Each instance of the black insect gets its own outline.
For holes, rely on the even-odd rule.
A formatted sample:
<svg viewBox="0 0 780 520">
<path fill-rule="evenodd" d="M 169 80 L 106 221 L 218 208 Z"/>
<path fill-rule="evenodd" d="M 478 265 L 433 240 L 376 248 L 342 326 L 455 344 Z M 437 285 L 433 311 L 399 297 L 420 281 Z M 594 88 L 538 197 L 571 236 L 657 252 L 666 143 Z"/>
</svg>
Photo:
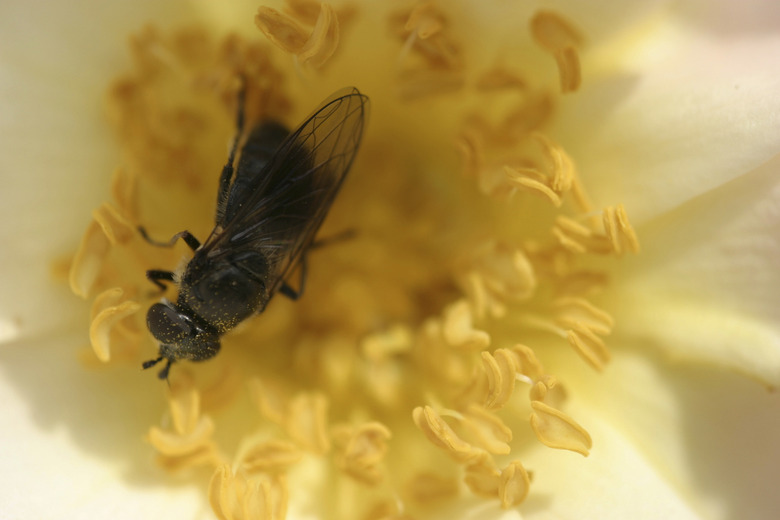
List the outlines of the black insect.
<svg viewBox="0 0 780 520">
<path fill-rule="evenodd" d="M 180 237 L 195 253 L 180 276 L 171 271 L 149 270 L 146 276 L 163 290 L 166 282 L 178 283 L 179 291 L 176 304 L 165 299 L 151 306 L 147 314 L 147 327 L 160 344 L 159 357 L 142 363 L 145 370 L 166 359 L 166 366 L 159 372 L 159 379 L 167 379 L 171 364 L 179 360 L 202 361 L 214 357 L 220 349 L 220 337 L 253 314 L 262 312 L 277 290 L 295 300 L 301 295 L 304 287 L 307 253 L 358 151 L 367 114 L 368 98 L 353 87 L 333 94 L 291 134 L 280 122 L 264 121 L 253 127 L 241 148 L 235 175 L 233 164 L 244 126 L 243 89 L 239 96 L 236 138 L 219 180 L 215 227 L 203 245 L 188 231 L 179 232 L 167 243 L 152 242 L 142 227 L 139 232 L 150 242 L 171 247 Z M 285 280 L 300 265 L 300 280 L 297 292 Z"/>
</svg>

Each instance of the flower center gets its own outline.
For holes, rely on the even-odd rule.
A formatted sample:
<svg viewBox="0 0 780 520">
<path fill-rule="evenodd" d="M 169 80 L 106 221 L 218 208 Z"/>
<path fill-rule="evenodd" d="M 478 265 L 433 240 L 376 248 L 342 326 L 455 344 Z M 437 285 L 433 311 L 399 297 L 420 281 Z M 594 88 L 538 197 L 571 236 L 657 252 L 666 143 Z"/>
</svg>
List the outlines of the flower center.
<svg viewBox="0 0 780 520">
<path fill-rule="evenodd" d="M 306 294 L 294 304 L 277 295 L 262 315 L 250 318 L 224 337 L 221 354 L 203 364 L 175 363 L 166 392 L 169 410 L 162 425 L 151 425 L 147 438 L 163 467 L 174 472 L 203 465 L 213 471 L 208 498 L 218 518 L 284 517 L 289 507 L 306 510 L 306 497 L 318 493 L 321 508 L 337 518 L 376 518 L 407 513 L 465 492 L 496 500 L 505 508 L 521 504 L 530 489 L 530 476 L 519 456 L 535 440 L 546 446 L 588 455 L 592 443 L 587 431 L 565 412 L 563 385 L 541 362 L 546 351 L 568 345 L 591 367 L 600 371 L 611 357 L 603 338 L 615 327 L 610 314 L 594 302 L 609 280 L 599 261 L 605 256 L 639 251 L 639 244 L 622 206 L 594 209 L 573 158 L 545 131 L 561 94 L 576 92 L 581 81 L 579 52 L 584 39 L 575 26 L 554 12 L 540 11 L 529 21 L 532 38 L 555 65 L 559 82 L 554 87 L 523 71 L 497 65 L 486 70 L 468 64 L 467 53 L 444 11 L 428 3 L 387 16 L 398 63 L 382 81 L 391 86 L 370 94 L 375 110 L 363 148 L 319 236 L 327 238 L 352 229 L 355 236 L 310 252 Z M 131 40 L 135 70 L 115 81 L 109 92 L 110 114 L 122 149 L 122 165 L 113 175 L 111 200 L 97 209 L 71 265 L 70 281 L 73 292 L 92 299 L 91 344 L 101 362 L 137 364 L 155 355 L 156 346 L 143 321 L 144 312 L 160 295 L 143 276 L 148 269 L 172 270 L 193 255 L 185 246 L 157 248 L 140 238 L 138 225 L 162 240 L 185 228 L 203 241 L 212 228 L 218 177 L 228 153 L 240 77 L 246 88 L 247 127 L 270 118 L 294 123 L 291 113 L 306 113 L 316 105 L 288 93 L 296 73 L 283 72 L 269 59 L 273 51 L 259 39 L 231 35 L 217 40 L 200 28 L 163 33 L 149 27 Z M 361 12 L 290 1 L 288 14 L 260 7 L 255 24 L 272 43 L 293 56 L 309 83 L 349 60 Z M 410 112 L 418 119 L 406 139 L 394 118 Z M 437 122 L 435 104 L 441 101 L 450 118 L 457 117 L 457 130 Z M 464 176 L 451 172 L 459 151 Z M 347 75 L 360 87 L 360 69 Z M 139 384 L 157 384 L 139 376 Z"/>
</svg>

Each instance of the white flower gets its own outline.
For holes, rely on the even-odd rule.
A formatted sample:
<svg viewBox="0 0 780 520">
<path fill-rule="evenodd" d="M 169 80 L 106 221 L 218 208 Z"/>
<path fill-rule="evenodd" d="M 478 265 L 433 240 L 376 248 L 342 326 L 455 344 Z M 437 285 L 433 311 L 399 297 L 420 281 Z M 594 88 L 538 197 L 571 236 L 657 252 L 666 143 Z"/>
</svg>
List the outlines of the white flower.
<svg viewBox="0 0 780 520">
<path fill-rule="evenodd" d="M 188 227 L 208 229 L 211 173 L 217 176 L 233 116 L 216 94 L 197 106 L 184 86 L 163 97 L 167 78 L 150 87 L 131 66 L 125 42 L 133 33 L 141 68 L 150 55 L 173 70 L 182 63 L 170 37 L 176 26 L 194 21 L 216 33 L 204 48 L 215 49 L 228 30 L 239 31 L 242 41 L 265 41 L 254 22 L 256 4 L 225 8 L 208 2 L 101 4 L 71 8 L 53 2 L 48 5 L 9 4 L 0 9 L 0 86 L 3 98 L 0 164 L 3 180 L 0 322 L 0 433 L 0 501 L 6 518 L 200 518 L 240 516 L 232 499 L 254 489 L 279 513 L 290 496 L 288 518 L 356 518 L 407 513 L 416 518 L 768 518 L 779 508 L 774 488 L 780 401 L 770 390 L 780 384 L 780 337 L 778 329 L 780 160 L 780 15 L 771 1 L 736 11 L 727 3 L 556 4 L 553 11 L 526 4 L 507 11 L 503 2 L 409 8 L 391 20 L 379 4 L 330 13 L 343 21 L 337 47 L 328 38 L 285 49 L 299 60 L 273 50 L 286 81 L 279 90 L 300 114 L 330 90 L 353 82 L 373 98 L 370 129 L 359 160 L 327 226 L 332 231 L 355 224 L 368 236 L 320 253 L 302 302 L 274 302 L 265 315 L 227 338 L 225 352 L 204 366 L 174 366 L 171 396 L 136 364 L 154 354 L 135 307 L 129 308 L 122 339 L 93 332 L 93 346 L 108 366 L 88 350 L 89 308 L 49 278 L 51 268 L 61 276 L 91 214 L 108 197 L 110 174 L 119 163 L 133 172 L 148 159 L 143 116 L 196 105 L 207 125 L 183 150 L 199 156 L 191 171 L 197 205 L 168 188 L 142 180 L 140 217 L 167 234 Z M 167 260 L 130 241 L 99 270 L 80 265 L 74 284 L 92 294 L 120 285 L 127 291 L 92 314 L 123 301 L 148 304 L 142 271 Z M 438 472 L 445 500 L 430 502 L 419 471 L 425 463 Z M 118 76 L 150 90 L 133 108 L 116 93 Z M 195 467 L 170 477 L 152 462 L 155 448 L 163 466 Z M 267 371 L 278 366 L 282 387 L 276 404 Z M 266 9 L 256 20 L 267 35 L 277 35 Z M 120 137 L 114 139 L 100 109 L 105 103 Z M 486 393 L 464 391 L 473 372 Z M 600 295 L 573 291 L 569 282 L 600 289 Z M 202 65 L 220 79 L 222 61 Z M 470 176 L 460 177 L 455 144 Z M 305 37 L 313 26 L 297 15 Z M 175 140 L 180 122 L 164 128 Z M 198 436 L 197 451 L 181 448 Z M 140 32 L 148 20 L 162 29 Z M 510 93 L 486 93 L 501 83 Z M 525 498 L 525 470 L 533 476 Z M 269 451 L 278 465 L 267 471 Z"/>
</svg>

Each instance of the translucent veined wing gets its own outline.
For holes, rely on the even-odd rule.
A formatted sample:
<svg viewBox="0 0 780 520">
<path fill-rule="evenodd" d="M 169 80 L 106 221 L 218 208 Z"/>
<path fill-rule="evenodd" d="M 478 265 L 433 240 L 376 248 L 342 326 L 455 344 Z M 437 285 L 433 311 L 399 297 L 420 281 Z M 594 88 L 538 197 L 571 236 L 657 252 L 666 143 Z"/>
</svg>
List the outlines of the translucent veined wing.
<svg viewBox="0 0 780 520">
<path fill-rule="evenodd" d="M 332 95 L 297 128 L 286 137 L 277 150 L 257 174 L 240 171 L 243 165 L 248 168 L 252 161 L 244 155 L 248 149 L 249 141 L 243 145 L 236 177 L 250 178 L 252 182 L 230 192 L 231 204 L 229 217 L 221 228 L 216 228 L 203 246 L 201 253 L 213 259 L 242 250 L 262 251 L 269 266 L 268 278 L 270 295 L 276 290 L 294 267 L 300 262 L 305 251 L 312 243 L 356 155 L 362 136 L 368 109 L 368 99 L 355 88 L 346 88 Z"/>
</svg>

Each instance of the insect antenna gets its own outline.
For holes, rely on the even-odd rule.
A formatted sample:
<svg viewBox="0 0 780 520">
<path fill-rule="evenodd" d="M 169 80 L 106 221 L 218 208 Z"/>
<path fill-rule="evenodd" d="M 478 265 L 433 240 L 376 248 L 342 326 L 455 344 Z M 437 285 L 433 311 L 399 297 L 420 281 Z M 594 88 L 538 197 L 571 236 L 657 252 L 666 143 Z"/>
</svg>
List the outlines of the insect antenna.
<svg viewBox="0 0 780 520">
<path fill-rule="evenodd" d="M 148 369 L 154 366 L 165 358 L 161 356 L 155 359 L 144 361 L 142 364 L 143 369 Z"/>
</svg>

